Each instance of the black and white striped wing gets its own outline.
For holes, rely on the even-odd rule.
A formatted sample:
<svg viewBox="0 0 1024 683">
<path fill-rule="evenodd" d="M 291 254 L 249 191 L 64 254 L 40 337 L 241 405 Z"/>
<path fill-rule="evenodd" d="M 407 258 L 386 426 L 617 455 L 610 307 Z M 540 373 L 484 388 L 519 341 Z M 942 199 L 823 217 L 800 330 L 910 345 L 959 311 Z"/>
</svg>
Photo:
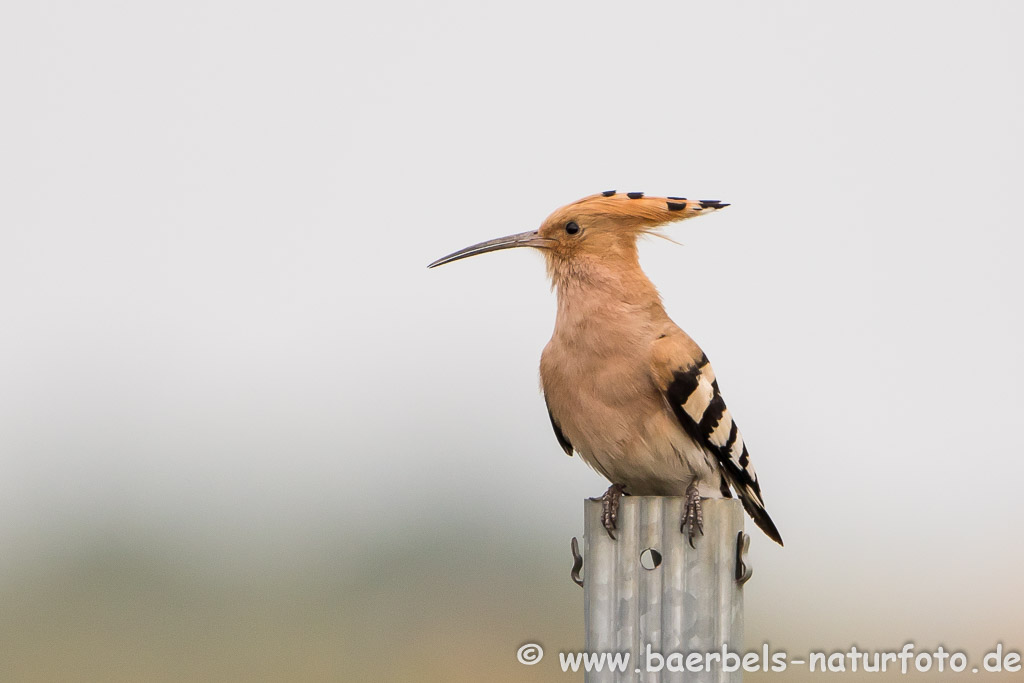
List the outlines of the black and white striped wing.
<svg viewBox="0 0 1024 683">
<path fill-rule="evenodd" d="M 765 509 L 756 473 L 750 461 L 749 453 L 737 426 L 724 402 L 711 366 L 706 357 L 702 355 L 700 360 L 693 366 L 675 371 L 665 393 L 668 400 L 680 423 L 693 440 L 716 457 L 721 466 L 725 481 L 736 491 L 746 511 L 757 525 L 771 538 L 782 545 L 781 536 Z"/>
<path fill-rule="evenodd" d="M 571 457 L 574 449 L 572 445 L 566 437 L 551 411 L 549 406 L 548 409 L 548 413 L 551 424 L 557 440 L 564 452 Z M 545 396 L 545 404 L 547 400 Z"/>
</svg>

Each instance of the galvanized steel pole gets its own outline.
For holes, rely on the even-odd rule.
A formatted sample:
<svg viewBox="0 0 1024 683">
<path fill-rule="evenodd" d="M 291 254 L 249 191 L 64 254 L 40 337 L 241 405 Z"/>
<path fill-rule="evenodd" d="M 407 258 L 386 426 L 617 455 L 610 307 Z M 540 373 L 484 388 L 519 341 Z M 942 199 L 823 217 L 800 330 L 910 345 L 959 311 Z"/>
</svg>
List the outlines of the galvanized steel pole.
<svg viewBox="0 0 1024 683">
<path fill-rule="evenodd" d="M 685 497 L 623 497 L 618 518 L 617 541 L 610 538 L 601 524 L 601 502 L 585 501 L 584 571 L 586 647 L 588 653 L 631 653 L 626 672 L 590 671 L 584 676 L 587 683 L 645 683 L 690 682 L 739 683 L 743 671 L 724 672 L 721 660 L 711 671 L 693 672 L 671 671 L 689 654 L 727 651 L 743 656 L 743 583 L 750 575 L 741 555 L 745 548 L 742 505 L 735 499 L 703 499 L 704 535 L 696 538 L 694 550 L 679 531 Z M 648 645 L 651 652 L 664 657 L 676 654 L 657 671 L 648 671 Z M 649 661 L 656 667 L 660 661 L 655 657 Z"/>
</svg>

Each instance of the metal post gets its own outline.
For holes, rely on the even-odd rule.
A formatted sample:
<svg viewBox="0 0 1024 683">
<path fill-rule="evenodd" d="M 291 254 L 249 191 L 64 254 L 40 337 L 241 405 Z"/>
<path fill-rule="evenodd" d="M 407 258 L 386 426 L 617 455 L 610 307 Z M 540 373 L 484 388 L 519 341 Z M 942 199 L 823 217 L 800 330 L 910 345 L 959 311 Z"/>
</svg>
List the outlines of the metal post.
<svg viewBox="0 0 1024 683">
<path fill-rule="evenodd" d="M 585 683 L 645 683 L 690 682 L 739 683 L 743 667 L 734 672 L 724 671 L 721 658 L 710 672 L 675 671 L 690 653 L 722 652 L 723 647 L 743 657 L 743 582 L 750 576 L 741 554 L 745 549 L 742 507 L 736 499 L 703 499 L 704 535 L 696 537 L 694 550 L 679 529 L 685 499 L 681 497 L 626 497 L 622 499 L 618 519 L 617 541 L 610 538 L 601 524 L 601 502 L 585 501 L 584 570 L 586 651 L 590 653 L 631 653 L 626 672 L 592 671 L 585 673 Z M 647 671 L 647 649 L 666 658 L 675 653 L 658 672 Z"/>
</svg>

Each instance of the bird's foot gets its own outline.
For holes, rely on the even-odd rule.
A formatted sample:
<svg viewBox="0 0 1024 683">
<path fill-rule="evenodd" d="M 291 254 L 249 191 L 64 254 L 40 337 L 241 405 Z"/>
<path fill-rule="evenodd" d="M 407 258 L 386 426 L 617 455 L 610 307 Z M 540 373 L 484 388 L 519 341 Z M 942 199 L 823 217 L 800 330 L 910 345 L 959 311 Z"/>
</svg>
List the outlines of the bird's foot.
<svg viewBox="0 0 1024 683">
<path fill-rule="evenodd" d="M 700 496 L 695 481 L 686 489 L 686 495 L 687 499 L 682 518 L 680 531 L 688 536 L 688 540 L 691 548 L 695 548 L 694 539 L 695 535 L 703 535 L 703 514 Z"/>
<path fill-rule="evenodd" d="M 616 539 L 614 532 L 617 527 L 617 521 L 621 498 L 625 493 L 625 485 L 621 484 L 612 484 L 602 496 L 595 498 L 590 498 L 590 500 L 602 502 L 602 524 L 612 540 Z"/>
</svg>

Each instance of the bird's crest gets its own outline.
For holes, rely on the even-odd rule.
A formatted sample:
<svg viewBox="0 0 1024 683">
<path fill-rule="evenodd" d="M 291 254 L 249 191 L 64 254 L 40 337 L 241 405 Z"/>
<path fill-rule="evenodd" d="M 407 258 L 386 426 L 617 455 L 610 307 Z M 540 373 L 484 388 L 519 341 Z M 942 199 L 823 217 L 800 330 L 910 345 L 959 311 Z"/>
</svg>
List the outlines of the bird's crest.
<svg viewBox="0 0 1024 683">
<path fill-rule="evenodd" d="M 643 231 L 668 223 L 687 219 L 716 211 L 730 205 L 717 200 L 696 200 L 683 197 L 649 197 L 640 192 L 621 193 L 610 190 L 583 198 L 558 210 L 554 215 L 569 214 L 613 221 L 619 224 Z"/>
</svg>

